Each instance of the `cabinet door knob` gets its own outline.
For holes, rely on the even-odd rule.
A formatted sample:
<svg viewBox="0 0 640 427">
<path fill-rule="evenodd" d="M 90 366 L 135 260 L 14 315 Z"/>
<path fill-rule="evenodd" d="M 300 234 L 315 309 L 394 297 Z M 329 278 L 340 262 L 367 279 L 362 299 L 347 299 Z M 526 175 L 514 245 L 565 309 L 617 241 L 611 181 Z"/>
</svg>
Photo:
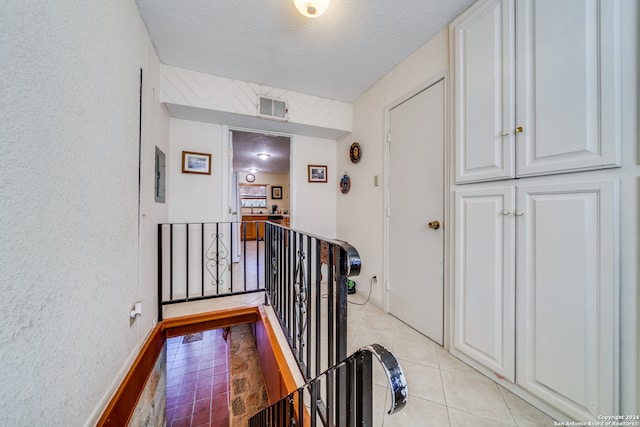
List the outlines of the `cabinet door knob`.
<svg viewBox="0 0 640 427">
<path fill-rule="evenodd" d="M 502 212 L 503 215 L 509 215 L 510 213 L 511 212 L 507 209 L 503 209 Z"/>
<path fill-rule="evenodd" d="M 428 223 L 428 227 L 431 229 L 436 230 L 440 228 L 440 224 L 439 221 L 435 220 L 437 221 L 432 221 Z"/>
<path fill-rule="evenodd" d="M 517 210 L 515 213 L 516 216 L 523 216 L 524 214 L 524 212 L 520 210 Z"/>
<path fill-rule="evenodd" d="M 516 133 L 522 133 L 523 131 L 523 127 L 519 126 L 521 127 L 517 127 L 516 129 Z"/>
</svg>

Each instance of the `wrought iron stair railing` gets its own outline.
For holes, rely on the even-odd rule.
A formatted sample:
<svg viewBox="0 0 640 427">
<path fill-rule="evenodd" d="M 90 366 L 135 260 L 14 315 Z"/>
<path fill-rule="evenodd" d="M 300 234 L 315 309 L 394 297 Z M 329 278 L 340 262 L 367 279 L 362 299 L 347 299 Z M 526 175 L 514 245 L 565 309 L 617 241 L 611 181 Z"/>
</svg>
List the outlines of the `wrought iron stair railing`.
<svg viewBox="0 0 640 427">
<path fill-rule="evenodd" d="M 265 303 L 273 306 L 301 371 L 307 380 L 315 377 L 337 362 L 346 358 L 347 352 L 347 312 L 348 278 L 357 276 L 360 272 L 361 261 L 357 250 L 346 242 L 328 239 L 304 232 L 297 231 L 274 223 L 266 223 L 265 232 L 266 287 L 265 292 Z"/>
<path fill-rule="evenodd" d="M 347 312 L 348 278 L 359 275 L 361 263 L 357 250 L 346 242 L 330 239 L 299 231 L 270 222 L 171 223 L 158 225 L 158 321 L 163 319 L 163 306 L 253 292 L 265 292 L 265 303 L 272 306 L 305 379 L 309 380 L 347 356 Z M 258 232 L 247 235 L 248 224 Z"/>
<path fill-rule="evenodd" d="M 346 399 L 353 387 L 359 392 L 372 388 L 365 383 L 356 386 L 351 380 L 350 365 L 342 361 L 347 360 L 347 312 L 348 278 L 360 274 L 361 261 L 357 250 L 346 242 L 325 238 L 269 222 L 255 222 L 261 232 L 247 237 L 247 223 L 204 223 L 158 224 L 158 286 L 159 320 L 162 320 L 164 305 L 235 295 L 250 292 L 265 292 L 265 305 L 271 305 L 306 382 L 326 371 L 322 391 L 317 382 L 308 386 L 314 388 L 310 404 L 314 417 L 318 415 L 330 425 L 345 425 L 350 403 Z M 248 280 L 247 273 L 250 269 L 253 276 Z"/>
<path fill-rule="evenodd" d="M 383 368 L 389 383 L 391 395 L 389 414 L 393 414 L 399 411 L 407 404 L 408 398 L 407 386 L 403 371 L 393 354 L 380 344 L 373 344 L 359 350 L 325 371 L 282 399 L 252 417 L 249 421 L 249 427 L 315 427 L 319 425 L 333 427 L 371 426 L 373 422 L 373 355 L 377 358 Z"/>
<path fill-rule="evenodd" d="M 158 286 L 159 322 L 163 316 L 163 306 L 180 303 L 264 291 L 264 240 L 254 235 L 249 237 L 247 233 L 248 225 L 263 231 L 264 222 L 245 222 L 179 223 L 158 223 L 157 237 L 158 241 Z"/>
</svg>

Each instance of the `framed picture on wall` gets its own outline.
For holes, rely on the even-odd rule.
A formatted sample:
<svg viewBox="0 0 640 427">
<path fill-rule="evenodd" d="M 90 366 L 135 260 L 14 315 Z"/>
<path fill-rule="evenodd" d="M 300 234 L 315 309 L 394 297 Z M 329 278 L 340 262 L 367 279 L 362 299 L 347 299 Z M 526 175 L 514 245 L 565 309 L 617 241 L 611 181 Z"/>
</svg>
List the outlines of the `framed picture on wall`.
<svg viewBox="0 0 640 427">
<path fill-rule="evenodd" d="M 206 153 L 202 153 L 183 151 L 182 154 L 182 173 L 205 174 L 211 175 L 211 154 Z"/>
<path fill-rule="evenodd" d="M 282 186 L 272 186 L 271 189 L 271 198 L 274 199 L 282 199 Z"/>
<path fill-rule="evenodd" d="M 314 182 L 327 183 L 327 165 L 308 165 L 308 182 Z"/>
</svg>

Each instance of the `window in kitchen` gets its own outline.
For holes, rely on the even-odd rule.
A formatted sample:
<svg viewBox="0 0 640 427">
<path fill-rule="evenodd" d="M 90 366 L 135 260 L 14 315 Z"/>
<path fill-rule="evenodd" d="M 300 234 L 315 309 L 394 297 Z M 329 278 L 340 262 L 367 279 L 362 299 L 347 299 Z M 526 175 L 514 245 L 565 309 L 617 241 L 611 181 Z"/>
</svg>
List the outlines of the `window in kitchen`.
<svg viewBox="0 0 640 427">
<path fill-rule="evenodd" d="M 266 208 L 267 204 L 267 185 L 252 185 L 240 184 L 240 190 L 241 206 L 248 208 Z"/>
</svg>

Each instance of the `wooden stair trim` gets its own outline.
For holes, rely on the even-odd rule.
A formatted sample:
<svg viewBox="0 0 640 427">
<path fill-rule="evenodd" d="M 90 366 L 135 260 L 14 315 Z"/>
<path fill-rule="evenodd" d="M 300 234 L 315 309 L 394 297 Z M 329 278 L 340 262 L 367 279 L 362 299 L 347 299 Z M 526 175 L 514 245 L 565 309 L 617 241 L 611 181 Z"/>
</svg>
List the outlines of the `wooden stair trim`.
<svg viewBox="0 0 640 427">
<path fill-rule="evenodd" d="M 207 330 L 218 329 L 246 323 L 253 323 L 259 320 L 259 313 L 257 307 L 249 307 L 233 308 L 198 314 L 184 316 L 166 319 L 162 321 L 162 327 L 167 338 L 189 334 Z"/>
<path fill-rule="evenodd" d="M 126 426 L 132 416 L 145 385 L 164 347 L 167 338 L 184 335 L 207 330 L 224 328 L 247 323 L 256 325 L 254 332 L 259 328 L 263 328 L 267 341 L 271 347 L 281 385 L 281 398 L 298 388 L 265 310 L 263 306 L 254 306 L 228 309 L 211 312 L 165 319 L 154 327 L 116 392 L 103 412 L 96 426 L 100 427 L 109 426 Z"/>
<path fill-rule="evenodd" d="M 96 425 L 97 427 L 108 426 L 126 426 L 132 415 L 146 383 L 166 342 L 166 337 L 162 332 L 161 325 L 156 325 L 145 342 L 134 362 Z"/>
</svg>

